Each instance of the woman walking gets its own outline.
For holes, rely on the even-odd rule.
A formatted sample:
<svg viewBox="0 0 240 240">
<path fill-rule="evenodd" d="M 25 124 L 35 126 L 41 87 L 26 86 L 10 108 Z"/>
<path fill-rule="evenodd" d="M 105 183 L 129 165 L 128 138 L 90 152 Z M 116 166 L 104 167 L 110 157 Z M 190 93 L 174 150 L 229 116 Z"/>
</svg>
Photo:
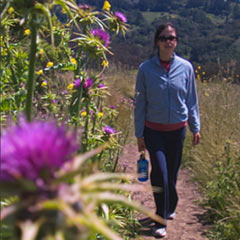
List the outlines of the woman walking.
<svg viewBox="0 0 240 240">
<path fill-rule="evenodd" d="M 185 136 L 187 122 L 193 135 L 193 145 L 198 144 L 200 139 L 200 123 L 197 92 L 196 90 L 194 70 L 190 62 L 176 55 L 175 49 L 178 43 L 178 36 L 176 28 L 170 23 L 159 25 L 156 31 L 154 41 L 154 49 L 158 50 L 154 56 L 141 64 L 139 68 L 136 82 L 134 120 L 135 122 L 135 133 L 137 140 L 139 153 L 147 149 L 149 153 L 152 168 L 150 178 L 152 186 L 160 188 L 162 190 L 153 193 L 156 207 L 156 214 L 162 217 L 165 221 L 165 225 L 156 223 L 152 233 L 158 237 L 162 237 L 166 236 L 167 220 L 175 217 L 175 211 L 178 200 L 176 185 L 178 172 L 181 162 L 182 152 Z"/>
</svg>

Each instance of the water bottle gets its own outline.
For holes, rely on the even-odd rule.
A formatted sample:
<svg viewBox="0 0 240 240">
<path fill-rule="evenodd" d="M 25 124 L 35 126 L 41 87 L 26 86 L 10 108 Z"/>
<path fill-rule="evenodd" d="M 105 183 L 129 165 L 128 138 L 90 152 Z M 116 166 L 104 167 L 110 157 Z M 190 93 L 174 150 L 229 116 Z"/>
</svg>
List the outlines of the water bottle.
<svg viewBox="0 0 240 240">
<path fill-rule="evenodd" d="M 142 182 L 144 182 L 148 180 L 148 161 L 145 157 L 145 153 L 144 152 L 140 155 L 140 159 L 137 162 L 137 166 L 138 180 Z"/>
</svg>

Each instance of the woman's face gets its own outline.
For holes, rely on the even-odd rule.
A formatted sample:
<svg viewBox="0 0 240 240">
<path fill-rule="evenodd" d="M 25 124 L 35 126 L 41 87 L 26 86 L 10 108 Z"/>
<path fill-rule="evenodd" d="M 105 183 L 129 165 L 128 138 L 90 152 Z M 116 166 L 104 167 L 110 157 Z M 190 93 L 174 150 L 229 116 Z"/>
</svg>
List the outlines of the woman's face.
<svg viewBox="0 0 240 240">
<path fill-rule="evenodd" d="M 172 54 L 174 51 L 177 45 L 177 38 L 175 29 L 170 26 L 169 26 L 163 30 L 158 37 L 157 46 L 159 47 L 160 53 L 161 54 Z"/>
</svg>

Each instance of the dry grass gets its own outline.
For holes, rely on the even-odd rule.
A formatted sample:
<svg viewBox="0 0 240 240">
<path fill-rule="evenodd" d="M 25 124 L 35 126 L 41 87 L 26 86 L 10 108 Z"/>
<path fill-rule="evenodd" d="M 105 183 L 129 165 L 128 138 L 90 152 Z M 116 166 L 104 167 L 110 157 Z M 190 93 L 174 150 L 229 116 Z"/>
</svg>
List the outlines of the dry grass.
<svg viewBox="0 0 240 240">
<path fill-rule="evenodd" d="M 240 228 L 239 224 L 240 218 L 240 210 L 239 206 L 240 200 L 240 161 L 240 148 L 239 150 L 240 140 L 239 136 L 240 128 L 240 85 L 220 81 L 217 83 L 199 83 L 198 86 L 199 97 L 202 129 L 201 130 L 201 143 L 195 147 L 190 146 L 190 136 L 186 142 L 184 153 L 185 164 L 190 166 L 193 170 L 194 176 L 205 196 L 204 205 L 209 211 L 207 219 L 213 226 L 213 233 L 209 235 L 211 239 L 218 240 L 231 240 L 240 239 Z"/>
<path fill-rule="evenodd" d="M 221 160 L 229 143 L 231 144 L 232 154 L 237 154 L 240 142 L 239 134 L 240 130 L 240 86 L 227 83 L 199 83 L 198 86 L 201 120 L 201 144 L 195 148 L 192 148 L 188 154 L 195 163 L 191 165 L 195 171 L 200 181 L 204 186 L 206 182 L 214 177 L 211 171 L 217 160 Z"/>
</svg>

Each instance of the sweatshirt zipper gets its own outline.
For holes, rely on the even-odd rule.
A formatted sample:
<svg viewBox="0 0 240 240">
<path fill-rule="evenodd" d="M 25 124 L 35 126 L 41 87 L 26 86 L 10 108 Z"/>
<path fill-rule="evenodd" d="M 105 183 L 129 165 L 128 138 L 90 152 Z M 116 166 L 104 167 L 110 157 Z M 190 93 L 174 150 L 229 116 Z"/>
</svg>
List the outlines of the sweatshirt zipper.
<svg viewBox="0 0 240 240">
<path fill-rule="evenodd" d="M 166 72 L 167 80 L 168 95 L 168 123 L 170 123 L 170 108 L 171 104 L 170 91 L 170 86 L 169 77 L 169 73 L 170 69 L 169 70 L 167 73 L 166 69 L 162 66 L 161 66 L 164 70 Z M 170 64 L 170 68 L 171 68 L 171 62 Z"/>
<path fill-rule="evenodd" d="M 167 73 L 167 79 L 168 83 L 167 81 L 168 91 L 168 123 L 170 123 L 170 109 L 171 105 L 170 90 L 170 85 L 168 75 Z"/>
</svg>

